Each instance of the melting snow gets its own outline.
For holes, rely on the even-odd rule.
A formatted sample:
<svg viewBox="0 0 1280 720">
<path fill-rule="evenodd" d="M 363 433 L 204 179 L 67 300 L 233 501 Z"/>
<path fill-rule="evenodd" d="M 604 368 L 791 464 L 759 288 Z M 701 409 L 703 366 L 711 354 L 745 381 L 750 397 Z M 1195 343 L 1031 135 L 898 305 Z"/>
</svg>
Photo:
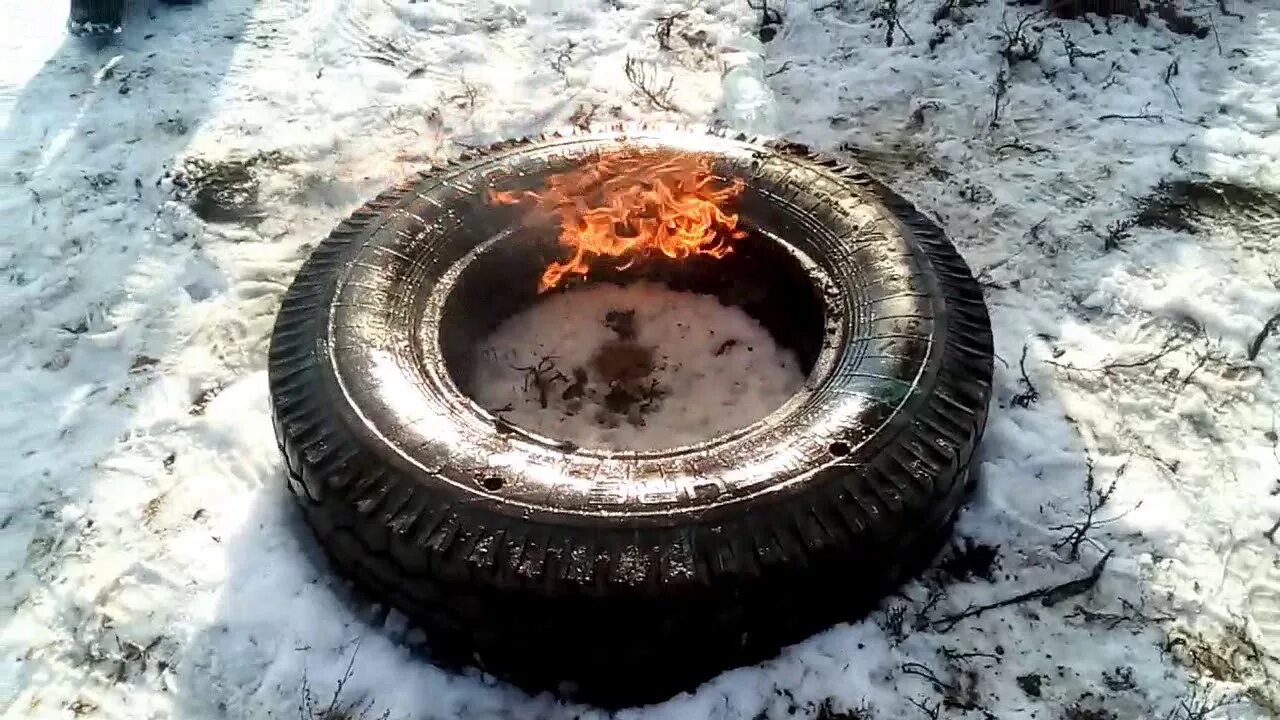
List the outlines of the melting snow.
<svg viewBox="0 0 1280 720">
<path fill-rule="evenodd" d="M 801 387 L 805 378 L 793 353 L 778 346 L 765 328 L 739 308 L 722 304 L 713 296 L 672 290 L 653 282 L 638 282 L 624 286 L 598 284 L 553 295 L 502 323 L 479 347 L 479 360 L 469 392 L 481 405 L 518 426 L 557 440 L 568 440 L 584 447 L 604 447 L 620 450 L 657 450 L 695 443 L 756 422 L 778 408 Z"/>
</svg>

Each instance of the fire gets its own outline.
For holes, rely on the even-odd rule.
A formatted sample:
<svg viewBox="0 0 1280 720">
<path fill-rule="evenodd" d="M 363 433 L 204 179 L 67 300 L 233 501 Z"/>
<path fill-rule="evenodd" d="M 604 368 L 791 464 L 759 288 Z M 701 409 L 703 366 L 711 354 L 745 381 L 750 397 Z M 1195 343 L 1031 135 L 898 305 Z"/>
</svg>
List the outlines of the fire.
<svg viewBox="0 0 1280 720">
<path fill-rule="evenodd" d="M 740 178 L 727 183 L 714 177 L 709 159 L 693 155 L 661 155 L 651 154 L 611 154 L 579 169 L 549 177 L 544 191 L 490 192 L 491 201 L 500 204 L 531 203 L 535 209 L 558 215 L 560 229 L 559 242 L 573 253 L 567 259 L 550 263 L 540 278 L 539 293 L 552 289 L 573 276 L 587 276 L 593 258 L 616 258 L 620 270 L 658 254 L 677 260 L 700 254 L 720 258 L 732 252 L 731 242 L 747 235 L 738 226 L 738 215 L 724 211 L 724 206 L 744 190 Z"/>
</svg>

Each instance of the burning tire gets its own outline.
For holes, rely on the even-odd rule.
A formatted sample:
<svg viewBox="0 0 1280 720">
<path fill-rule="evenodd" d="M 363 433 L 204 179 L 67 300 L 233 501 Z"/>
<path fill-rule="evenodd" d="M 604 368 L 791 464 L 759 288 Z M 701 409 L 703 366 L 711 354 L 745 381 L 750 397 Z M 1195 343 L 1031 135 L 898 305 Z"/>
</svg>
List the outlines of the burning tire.
<svg viewBox="0 0 1280 720">
<path fill-rule="evenodd" d="M 934 556 L 948 535 L 986 417 L 992 374 L 992 339 L 982 294 L 965 263 L 935 225 L 868 175 L 795 147 L 692 132 L 571 135 L 505 145 L 415 178 L 363 206 L 313 251 L 284 299 L 273 337 L 268 370 L 276 430 L 304 516 L 339 571 L 424 626 L 436 661 L 473 665 L 534 689 L 555 689 L 612 706 L 659 700 L 734 666 L 757 661 L 835 622 L 857 617 Z M 554 266 L 571 267 L 556 282 L 626 283 L 636 279 L 718 298 L 752 316 L 801 365 L 803 385 L 776 410 L 679 447 L 633 450 L 595 447 L 529 430 L 468 396 L 482 362 L 477 347 L 501 322 L 534 305 Z M 590 167 L 600 183 L 619 158 L 649 158 L 665 172 L 691 159 L 707 176 L 675 183 L 726 202 L 698 228 L 657 215 L 659 240 L 699 243 L 691 249 L 576 255 L 563 246 L 570 229 L 591 227 L 590 218 L 566 215 L 588 191 L 563 179 Z M 589 375 L 576 369 L 540 397 L 563 402 Z M 553 197 L 561 187 L 558 224 L 519 199 Z M 634 246 L 630 229 L 612 232 Z"/>
</svg>

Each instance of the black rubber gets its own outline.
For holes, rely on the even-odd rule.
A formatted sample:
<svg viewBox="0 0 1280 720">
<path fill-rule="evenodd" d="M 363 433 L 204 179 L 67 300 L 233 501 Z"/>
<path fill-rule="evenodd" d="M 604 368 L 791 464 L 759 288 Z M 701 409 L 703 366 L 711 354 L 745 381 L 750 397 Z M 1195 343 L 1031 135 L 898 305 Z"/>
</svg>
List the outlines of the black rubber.
<svg viewBox="0 0 1280 720">
<path fill-rule="evenodd" d="M 70 0 L 70 4 L 67 25 L 69 32 L 74 35 L 87 36 L 96 36 L 109 35 L 120 31 L 124 23 L 126 15 L 126 0 Z M 191 5 L 196 0 L 161 0 L 167 5 Z"/>
<path fill-rule="evenodd" d="M 125 0 L 71 0 L 67 24 L 70 33 L 80 35 L 102 35 L 119 31 L 123 23 L 125 11 Z"/>
<path fill-rule="evenodd" d="M 757 661 L 837 621 L 856 618 L 937 555 L 965 493 L 967 470 L 985 423 L 992 378 L 992 337 L 982 294 L 968 267 L 937 226 L 866 173 L 792 145 L 717 135 L 645 130 L 511 142 L 420 175 L 361 207 L 316 248 L 285 297 L 273 336 L 268 371 L 276 430 L 304 516 L 339 571 L 424 626 L 436 662 L 478 666 L 532 690 L 550 689 L 607 707 L 659 701 L 729 668 Z M 761 422 L 714 441 L 666 453 L 614 454 L 565 446 L 517 430 L 479 409 L 456 389 L 467 341 L 532 296 L 537 274 L 491 288 L 488 302 L 465 278 L 492 253 L 519 246 L 520 212 L 487 204 L 484 188 L 526 186 L 621 146 L 706 154 L 721 175 L 743 177 L 742 221 L 807 262 L 825 318 L 825 337 L 811 359 L 810 379 L 800 396 Z"/>
</svg>

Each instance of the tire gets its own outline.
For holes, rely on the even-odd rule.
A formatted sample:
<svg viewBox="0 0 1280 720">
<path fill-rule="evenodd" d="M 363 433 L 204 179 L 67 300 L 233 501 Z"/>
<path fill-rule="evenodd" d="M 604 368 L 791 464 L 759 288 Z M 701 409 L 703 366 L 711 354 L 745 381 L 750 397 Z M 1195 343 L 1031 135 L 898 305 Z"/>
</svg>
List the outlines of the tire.
<svg viewBox="0 0 1280 720">
<path fill-rule="evenodd" d="M 504 144 L 404 182 L 358 210 L 313 251 L 284 298 L 272 339 L 268 371 L 276 433 L 288 466 L 290 488 L 335 568 L 424 627 L 434 662 L 475 666 L 531 690 L 557 689 L 564 695 L 610 707 L 660 701 L 732 667 L 755 662 L 836 622 L 858 618 L 936 555 L 964 498 L 969 466 L 986 420 L 992 377 L 992 336 L 982 294 L 968 267 L 937 226 L 867 174 L 795 146 L 720 135 L 642 131 L 624 136 L 631 142 L 696 149 L 714 156 L 718 172 L 744 177 L 760 223 L 813 239 L 806 252 L 822 270 L 832 321 L 803 393 L 760 423 L 689 449 L 643 456 L 594 452 L 526 436 L 475 410 L 446 378 L 444 353 L 429 338 L 447 335 L 440 304 L 429 299 L 476 247 L 516 220 L 482 200 L 487 185 L 570 167 L 592 152 L 617 146 L 619 134 L 573 134 Z"/>
<path fill-rule="evenodd" d="M 107 35 L 120 31 L 124 20 L 125 0 L 71 0 L 68 21 L 68 29 L 73 35 L 94 36 Z"/>
</svg>

